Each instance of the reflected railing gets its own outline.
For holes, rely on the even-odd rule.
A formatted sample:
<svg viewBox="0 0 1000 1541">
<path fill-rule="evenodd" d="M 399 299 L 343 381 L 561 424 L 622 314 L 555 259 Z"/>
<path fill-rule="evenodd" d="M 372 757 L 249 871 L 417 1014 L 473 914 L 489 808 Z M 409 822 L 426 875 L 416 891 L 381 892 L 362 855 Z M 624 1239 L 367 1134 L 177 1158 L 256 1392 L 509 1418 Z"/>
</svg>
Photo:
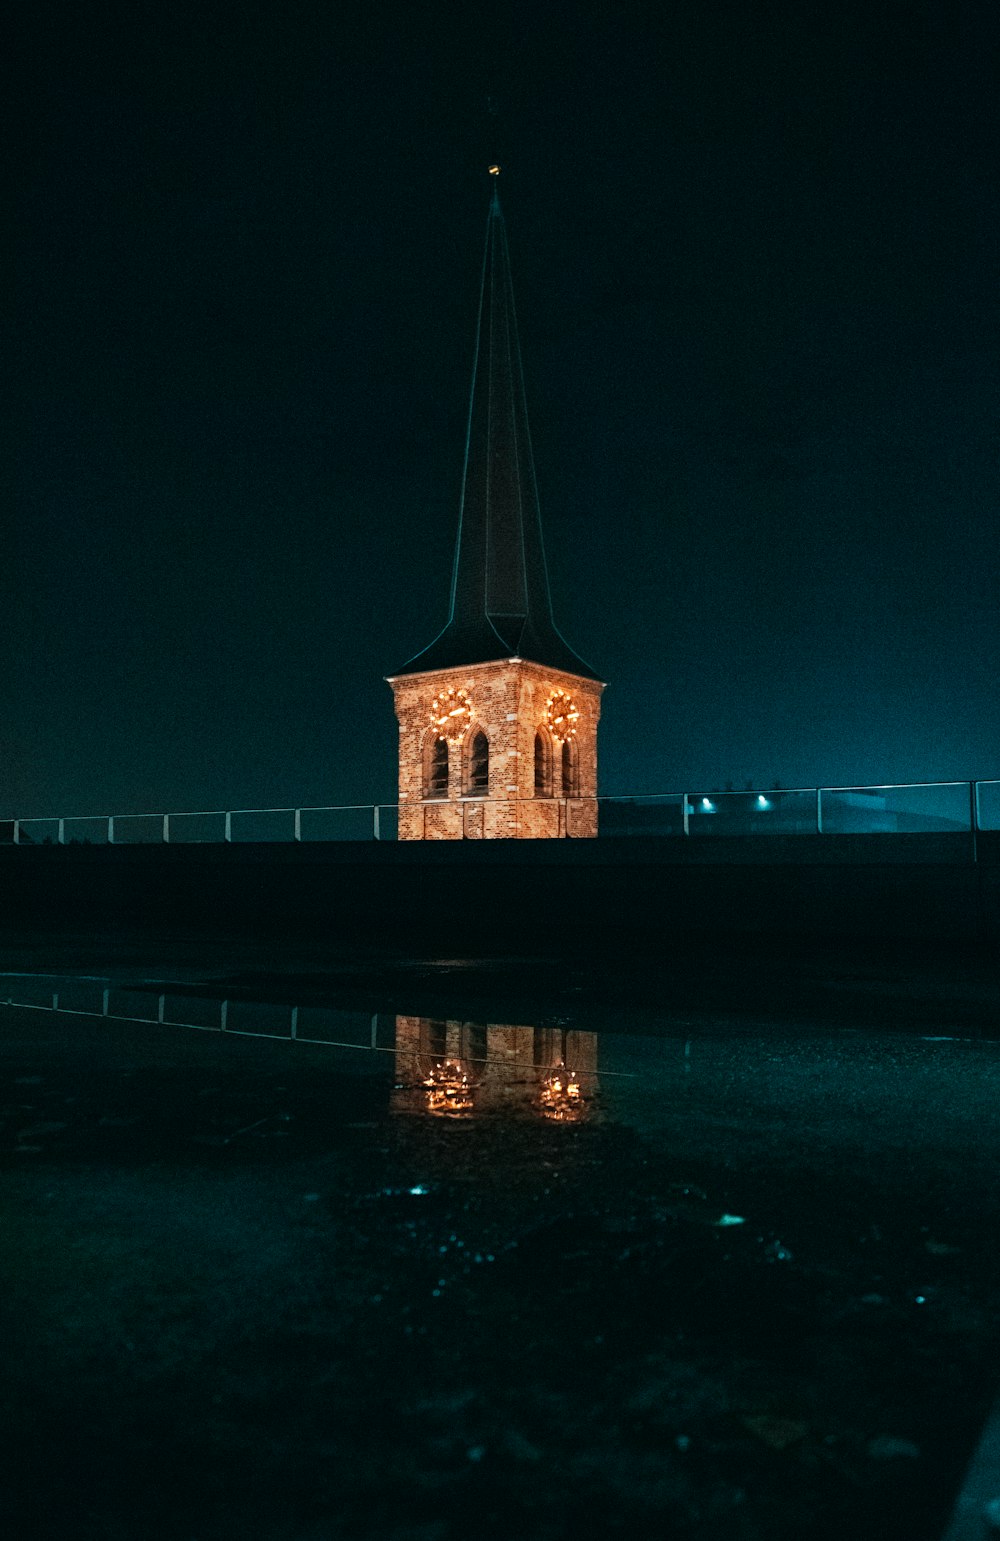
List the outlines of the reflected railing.
<svg viewBox="0 0 1000 1541">
<path fill-rule="evenodd" d="M 581 838 L 604 837 L 915 833 L 976 833 L 1000 830 L 1000 781 L 988 780 L 757 790 L 660 793 L 543 800 L 555 821 L 551 832 Z M 518 810 L 539 810 L 539 799 L 467 798 L 396 804 L 352 805 L 13 818 L 0 822 L 0 845 L 300 843 L 398 841 L 401 812 L 409 821 L 422 810 L 431 814 L 422 838 L 478 838 L 516 834 Z M 453 811 L 459 820 L 454 829 L 439 822 L 442 811 Z"/>
</svg>

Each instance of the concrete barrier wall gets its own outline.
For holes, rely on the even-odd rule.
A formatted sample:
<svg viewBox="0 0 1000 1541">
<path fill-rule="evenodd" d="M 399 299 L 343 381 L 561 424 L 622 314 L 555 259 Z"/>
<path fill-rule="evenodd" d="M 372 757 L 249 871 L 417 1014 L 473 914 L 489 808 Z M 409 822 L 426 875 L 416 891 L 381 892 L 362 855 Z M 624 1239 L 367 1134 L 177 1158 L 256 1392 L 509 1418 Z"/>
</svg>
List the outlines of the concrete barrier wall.
<svg viewBox="0 0 1000 1541">
<path fill-rule="evenodd" d="M 596 841 L 485 842 L 41 847 L 0 849 L 0 924 L 8 933 L 29 929 L 145 929 L 249 935 L 334 935 L 374 945 L 474 948 L 492 953 L 537 949 L 654 948 L 683 937 L 760 936 L 965 942 L 1000 938 L 1000 836 L 980 836 L 976 861 L 967 835 L 876 835 L 751 839 L 604 839 Z"/>
</svg>

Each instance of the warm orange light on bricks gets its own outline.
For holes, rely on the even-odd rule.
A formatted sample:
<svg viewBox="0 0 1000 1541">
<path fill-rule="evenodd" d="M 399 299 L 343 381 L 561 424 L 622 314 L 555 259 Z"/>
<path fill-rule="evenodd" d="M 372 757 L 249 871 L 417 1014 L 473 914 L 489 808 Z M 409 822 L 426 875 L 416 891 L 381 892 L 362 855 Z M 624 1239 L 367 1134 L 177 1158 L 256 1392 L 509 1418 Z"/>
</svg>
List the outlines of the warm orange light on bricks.
<svg viewBox="0 0 1000 1541">
<path fill-rule="evenodd" d="M 597 734 L 602 684 L 525 660 L 508 658 L 446 670 L 400 676 L 391 679 L 399 728 L 399 836 L 400 840 L 593 838 L 597 833 Z M 480 733 L 488 743 L 486 785 L 473 777 L 474 745 Z M 536 784 L 536 741 L 541 734 L 547 769 L 540 792 Z M 442 755 L 433 747 L 444 739 L 448 744 L 446 791 L 440 774 Z M 572 758 L 553 750 L 560 742 L 573 744 Z"/>
<path fill-rule="evenodd" d="M 580 712 L 571 694 L 563 689 L 553 691 L 546 704 L 546 723 L 552 733 L 561 743 L 575 736 L 580 716 Z"/>
<path fill-rule="evenodd" d="M 430 717 L 431 724 L 438 729 L 441 735 L 454 744 L 462 739 L 472 720 L 472 707 L 467 690 L 451 687 L 434 698 L 431 704 Z"/>
</svg>

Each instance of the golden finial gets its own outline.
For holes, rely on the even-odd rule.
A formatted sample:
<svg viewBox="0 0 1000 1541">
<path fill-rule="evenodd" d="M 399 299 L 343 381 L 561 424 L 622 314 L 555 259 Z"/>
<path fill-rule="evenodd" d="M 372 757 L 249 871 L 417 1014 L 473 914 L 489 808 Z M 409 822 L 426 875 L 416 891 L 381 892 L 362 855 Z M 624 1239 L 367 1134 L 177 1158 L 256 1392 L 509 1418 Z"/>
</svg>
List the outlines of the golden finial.
<svg viewBox="0 0 1000 1541">
<path fill-rule="evenodd" d="M 497 164 L 491 164 L 488 169 L 490 176 L 498 176 L 500 173 L 501 167 Z"/>
</svg>

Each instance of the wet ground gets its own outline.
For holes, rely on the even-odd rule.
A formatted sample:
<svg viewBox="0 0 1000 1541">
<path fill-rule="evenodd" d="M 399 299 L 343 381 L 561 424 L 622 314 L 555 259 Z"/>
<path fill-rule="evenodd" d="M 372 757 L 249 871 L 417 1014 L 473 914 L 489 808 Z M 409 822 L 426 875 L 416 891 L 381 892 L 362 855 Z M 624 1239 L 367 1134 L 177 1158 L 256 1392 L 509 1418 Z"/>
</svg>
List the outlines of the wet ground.
<svg viewBox="0 0 1000 1541">
<path fill-rule="evenodd" d="M 969 960 L 809 960 L 777 991 L 778 963 L 732 959 L 709 974 L 611 975 L 576 965 L 282 955 L 80 942 L 7 947 L 0 1013 L 4 1234 L 2 1295 L 4 1480 L 0 1520 L 17 1537 L 415 1541 L 469 1537 L 669 1536 L 770 1541 L 939 1537 L 1000 1379 L 996 1350 L 1000 1043 L 991 968 Z"/>
</svg>

